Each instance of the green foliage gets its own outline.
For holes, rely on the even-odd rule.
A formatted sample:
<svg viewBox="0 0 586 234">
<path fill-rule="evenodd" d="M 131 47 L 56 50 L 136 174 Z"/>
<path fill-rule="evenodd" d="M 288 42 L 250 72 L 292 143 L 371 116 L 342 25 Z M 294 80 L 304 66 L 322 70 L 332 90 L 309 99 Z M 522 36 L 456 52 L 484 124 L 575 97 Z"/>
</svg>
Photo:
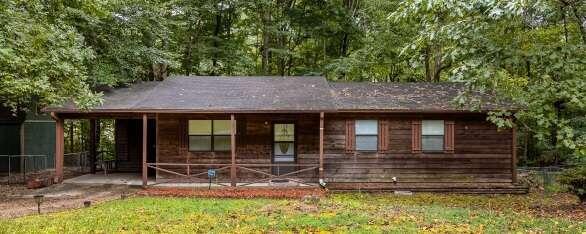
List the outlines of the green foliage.
<svg viewBox="0 0 586 234">
<path fill-rule="evenodd" d="M 559 176 L 559 182 L 567 186 L 572 193 L 579 197 L 581 202 L 586 202 L 586 165 L 582 165 L 566 170 Z"/>
<path fill-rule="evenodd" d="M 447 65 L 443 78 L 452 81 L 466 83 L 470 91 L 496 94 L 494 102 L 513 101 L 518 104 L 519 110 L 514 113 L 503 111 L 492 113 L 488 118 L 500 127 L 512 127 L 514 119 L 521 129 L 537 139 L 546 149 L 555 150 L 562 160 L 577 156 L 584 156 L 586 151 L 583 128 L 579 127 L 584 125 L 582 116 L 586 115 L 586 49 L 580 29 L 582 22 L 580 18 L 573 19 L 571 9 L 581 10 L 579 3 L 566 5 L 561 1 L 523 1 L 435 1 L 414 0 L 402 2 L 397 10 L 388 16 L 390 20 L 407 23 L 415 21 L 420 23 L 419 33 L 412 42 L 406 44 L 403 53 L 418 56 L 419 51 L 428 49 L 431 44 L 431 56 L 442 55 L 434 61 Z M 482 105 L 478 100 L 473 100 L 464 93 L 457 103 L 475 103 Z M 441 51 L 432 51 L 437 45 L 441 46 Z M 432 66 L 431 71 L 438 70 Z"/>
<path fill-rule="evenodd" d="M 63 24 L 59 21 L 52 21 L 42 12 L 46 10 L 42 4 L 34 1 L 30 2 L 10 1 L 6 5 L 0 8 L 0 42 L 1 46 L 0 51 L 0 101 L 14 110 L 20 109 L 24 110 L 33 107 L 32 103 L 44 104 L 64 102 L 70 98 L 81 107 L 87 107 L 99 102 L 99 95 L 90 92 L 87 82 L 87 70 L 84 64 L 93 58 L 93 52 L 83 46 L 83 38 L 70 26 Z"/>
</svg>

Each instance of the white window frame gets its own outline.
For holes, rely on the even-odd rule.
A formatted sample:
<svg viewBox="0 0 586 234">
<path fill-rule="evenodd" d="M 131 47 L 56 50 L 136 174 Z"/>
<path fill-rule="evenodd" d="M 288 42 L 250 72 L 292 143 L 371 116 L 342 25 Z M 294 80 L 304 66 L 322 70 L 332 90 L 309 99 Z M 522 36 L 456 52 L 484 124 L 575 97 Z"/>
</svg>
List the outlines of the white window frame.
<svg viewBox="0 0 586 234">
<path fill-rule="evenodd" d="M 355 120 L 355 145 L 356 151 L 369 152 L 374 152 L 378 150 L 379 145 L 379 120 L 375 119 L 364 119 L 360 120 Z M 375 136 L 375 148 L 373 149 L 363 149 L 359 148 L 358 142 L 358 138 L 362 136 L 369 137 Z M 375 131 L 373 132 L 361 133 L 363 132 L 359 131 L 359 126 L 361 122 L 374 122 L 375 124 Z"/>
<path fill-rule="evenodd" d="M 226 134 L 217 134 L 215 133 L 214 124 L 215 121 L 229 121 L 231 120 L 221 119 L 194 119 L 192 120 L 188 120 L 187 126 L 188 142 L 188 147 L 187 147 L 189 152 L 228 152 L 231 150 L 229 149 L 225 149 L 219 150 L 215 149 L 215 136 L 232 137 L 230 133 Z M 208 134 L 191 134 L 189 131 L 190 121 L 209 121 L 211 125 L 210 128 L 210 133 Z M 209 150 L 192 150 L 190 146 L 191 146 L 191 136 L 199 136 L 210 137 L 210 145 Z M 231 138 L 229 138 L 230 140 L 231 142 Z"/>
<path fill-rule="evenodd" d="M 421 148 L 423 152 L 443 152 L 443 151 L 445 147 L 445 121 L 443 120 L 422 120 L 421 123 Z M 427 148 L 426 150 L 425 143 L 425 137 L 441 137 L 442 144 L 440 149 L 437 149 L 433 148 L 434 149 Z M 441 126 L 437 129 L 435 129 L 431 128 L 435 125 L 436 126 Z"/>
</svg>

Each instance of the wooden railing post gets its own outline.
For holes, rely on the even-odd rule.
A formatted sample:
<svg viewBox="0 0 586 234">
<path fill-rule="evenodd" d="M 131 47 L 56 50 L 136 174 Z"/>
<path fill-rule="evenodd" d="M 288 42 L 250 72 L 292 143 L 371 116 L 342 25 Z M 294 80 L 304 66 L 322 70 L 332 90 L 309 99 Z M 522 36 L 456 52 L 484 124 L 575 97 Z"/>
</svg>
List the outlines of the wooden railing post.
<svg viewBox="0 0 586 234">
<path fill-rule="evenodd" d="M 147 145 L 148 123 L 147 114 L 143 114 L 142 118 L 143 122 L 142 147 L 142 186 L 145 187 L 147 186 L 147 158 L 147 152 L 148 150 Z"/>
<path fill-rule="evenodd" d="M 230 117 L 231 123 L 231 167 L 230 174 L 231 182 L 231 186 L 234 187 L 236 186 L 236 139 L 235 135 L 236 131 L 236 124 L 234 114 L 231 114 L 231 119 Z"/>
<path fill-rule="evenodd" d="M 319 177 L 320 179 L 324 179 L 324 112 L 320 112 L 320 117 L 319 136 Z"/>
</svg>

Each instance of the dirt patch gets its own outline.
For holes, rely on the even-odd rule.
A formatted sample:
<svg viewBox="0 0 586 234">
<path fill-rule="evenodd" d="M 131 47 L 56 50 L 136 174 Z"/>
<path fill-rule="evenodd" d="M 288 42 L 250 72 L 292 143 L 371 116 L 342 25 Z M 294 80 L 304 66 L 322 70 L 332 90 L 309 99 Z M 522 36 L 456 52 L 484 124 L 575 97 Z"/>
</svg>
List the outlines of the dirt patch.
<svg viewBox="0 0 586 234">
<path fill-rule="evenodd" d="M 586 203 L 579 203 L 578 199 L 574 195 L 567 193 L 557 193 L 549 195 L 548 194 L 550 202 L 543 202 L 535 201 L 527 207 L 526 212 L 533 216 L 549 218 L 553 217 L 566 218 L 577 220 L 586 220 Z M 536 198 L 539 199 L 539 196 Z"/>
<path fill-rule="evenodd" d="M 171 188 L 148 188 L 137 193 L 137 195 L 148 196 L 158 196 L 181 197 L 198 197 L 221 198 L 283 198 L 300 199 L 309 196 L 323 197 L 326 193 L 324 190 L 316 188 L 281 188 L 277 189 L 267 188 L 232 188 L 210 189 L 193 189 Z"/>
<path fill-rule="evenodd" d="M 35 190 L 27 189 L 22 185 L 6 185 L 0 186 L 0 218 L 12 218 L 37 213 L 37 204 L 33 196 L 37 194 L 45 195 L 41 204 L 41 213 L 47 213 L 64 210 L 83 207 L 84 201 L 89 201 L 93 204 L 120 198 L 122 194 L 131 194 L 135 193 L 137 189 L 122 185 L 84 185 L 62 184 L 59 184 Z"/>
</svg>

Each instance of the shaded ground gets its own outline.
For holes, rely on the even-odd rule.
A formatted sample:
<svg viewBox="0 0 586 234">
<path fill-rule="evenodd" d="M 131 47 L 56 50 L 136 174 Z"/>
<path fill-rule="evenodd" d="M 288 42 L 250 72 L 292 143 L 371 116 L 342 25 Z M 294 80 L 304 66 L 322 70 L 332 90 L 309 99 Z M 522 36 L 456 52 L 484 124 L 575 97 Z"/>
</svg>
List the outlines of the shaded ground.
<svg viewBox="0 0 586 234">
<path fill-rule="evenodd" d="M 22 185 L 0 185 L 0 218 L 8 218 L 17 217 L 25 215 L 37 213 L 37 205 L 33 197 L 36 194 L 42 194 L 45 196 L 41 205 L 41 212 L 45 213 L 83 207 L 84 201 L 90 201 L 94 204 L 120 198 L 122 193 L 133 193 L 137 190 L 125 185 L 85 185 L 63 184 L 59 184 L 44 188 L 33 190 L 27 189 Z"/>
<path fill-rule="evenodd" d="M 115 200 L 87 208 L 49 214 L 39 216 L 35 215 L 14 219 L 0 220 L 0 224 L 6 232 L 81 233 L 95 232 L 102 233 L 122 232 L 141 233 L 161 232 L 166 233 L 255 233 L 288 232 L 317 232 L 321 231 L 363 233 L 369 232 L 414 233 L 501 233 L 518 232 L 541 233 L 586 233 L 586 225 L 584 221 L 585 207 L 577 204 L 577 198 L 566 194 L 492 195 L 460 195 L 419 193 L 412 196 L 400 196 L 391 194 L 335 193 L 315 200 L 299 199 L 274 199 L 256 198 L 252 199 L 151 197 L 138 196 L 125 200 Z"/>
</svg>

